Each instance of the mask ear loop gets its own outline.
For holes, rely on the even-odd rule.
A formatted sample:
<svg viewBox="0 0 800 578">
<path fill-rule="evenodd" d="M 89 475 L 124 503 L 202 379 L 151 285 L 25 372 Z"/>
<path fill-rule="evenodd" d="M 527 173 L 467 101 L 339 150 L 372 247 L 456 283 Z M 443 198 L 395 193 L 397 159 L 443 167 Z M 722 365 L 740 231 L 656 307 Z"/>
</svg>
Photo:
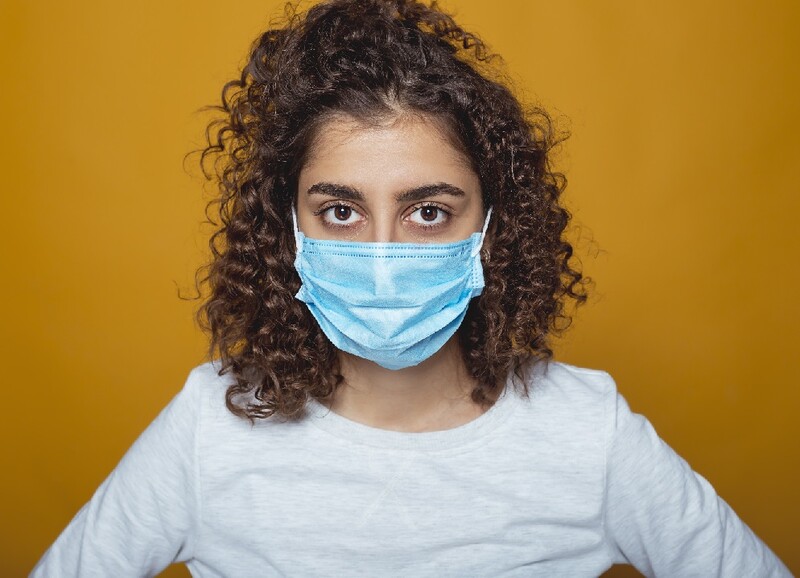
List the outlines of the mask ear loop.
<svg viewBox="0 0 800 578">
<path fill-rule="evenodd" d="M 300 233 L 297 222 L 297 217 L 295 209 L 293 205 L 291 210 L 292 216 L 293 231 L 296 243 L 296 249 L 297 253 L 301 252 L 303 245 L 303 237 L 302 233 Z"/>
<path fill-rule="evenodd" d="M 479 253 L 482 247 L 488 227 L 490 219 L 492 212 L 492 207 L 489 207 L 481 233 L 480 239 L 476 246 L 472 248 L 471 256 L 474 257 Z"/>
</svg>

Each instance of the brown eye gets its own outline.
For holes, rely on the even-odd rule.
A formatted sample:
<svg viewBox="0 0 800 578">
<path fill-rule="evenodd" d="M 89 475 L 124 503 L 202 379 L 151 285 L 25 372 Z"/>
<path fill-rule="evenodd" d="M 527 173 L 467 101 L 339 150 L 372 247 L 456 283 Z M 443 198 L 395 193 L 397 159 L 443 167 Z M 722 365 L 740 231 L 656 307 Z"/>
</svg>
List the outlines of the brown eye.
<svg viewBox="0 0 800 578">
<path fill-rule="evenodd" d="M 439 212 L 438 208 L 431 206 L 427 206 L 429 207 L 424 207 L 420 209 L 420 216 L 423 221 L 430 222 L 435 221 L 438 216 L 438 212 Z"/>
<path fill-rule="evenodd" d="M 444 209 L 435 205 L 428 205 L 417 206 L 407 218 L 412 223 L 419 227 L 436 227 L 445 224 L 451 215 Z"/>
<path fill-rule="evenodd" d="M 357 209 L 347 205 L 340 204 L 338 205 L 333 205 L 321 210 L 319 213 L 324 224 L 330 227 L 334 227 L 338 228 L 345 227 L 352 227 L 364 221 L 364 217 L 359 213 Z"/>
<path fill-rule="evenodd" d="M 337 220 L 342 221 L 348 221 L 352 214 L 352 209 L 347 206 L 338 206 L 334 208 L 334 216 Z"/>
</svg>

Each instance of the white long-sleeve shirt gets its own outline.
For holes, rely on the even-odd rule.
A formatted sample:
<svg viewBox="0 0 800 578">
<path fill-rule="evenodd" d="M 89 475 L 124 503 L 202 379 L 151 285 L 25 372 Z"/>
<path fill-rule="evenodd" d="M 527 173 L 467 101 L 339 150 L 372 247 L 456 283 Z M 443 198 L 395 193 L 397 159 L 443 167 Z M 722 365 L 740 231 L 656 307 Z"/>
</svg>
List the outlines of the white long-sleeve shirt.
<svg viewBox="0 0 800 578">
<path fill-rule="evenodd" d="M 153 576 L 172 562 L 185 562 L 194 577 L 290 576 L 295 577 L 468 577 L 597 576 L 615 563 L 631 563 L 647 576 L 792 576 L 778 558 L 758 539 L 711 487 L 659 438 L 645 417 L 632 413 L 608 374 L 553 362 L 528 372 L 531 394 L 527 399 L 510 386 L 490 410 L 463 426 L 439 432 L 407 433 L 377 429 L 350 421 L 311 401 L 305 418 L 294 422 L 271 418 L 253 425 L 227 411 L 223 398 L 231 377 L 220 377 L 211 362 L 193 369 L 184 387 L 140 437 L 35 567 L 33 577 L 104 577 Z"/>
</svg>

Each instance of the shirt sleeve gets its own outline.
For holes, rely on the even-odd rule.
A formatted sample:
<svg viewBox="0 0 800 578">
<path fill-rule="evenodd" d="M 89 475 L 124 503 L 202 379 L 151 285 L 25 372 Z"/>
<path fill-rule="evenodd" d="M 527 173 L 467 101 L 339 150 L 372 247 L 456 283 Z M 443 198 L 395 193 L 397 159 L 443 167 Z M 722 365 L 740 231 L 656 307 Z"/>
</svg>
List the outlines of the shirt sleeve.
<svg viewBox="0 0 800 578">
<path fill-rule="evenodd" d="M 624 399 L 615 393 L 611 414 L 614 418 L 611 426 L 607 470 L 607 529 L 622 555 L 647 577 L 791 577 L 789 570 L 716 493 L 710 483 L 698 474 L 659 437 L 652 426 L 643 416 L 632 413 Z"/>
<path fill-rule="evenodd" d="M 195 438 L 199 420 L 199 398 L 193 372 L 182 389 L 138 438 L 118 464 L 43 556 L 31 573 L 31 577 L 71 577 L 154 576 L 171 563 L 185 561 L 191 557 L 193 531 L 196 525 L 197 489 Z"/>
</svg>

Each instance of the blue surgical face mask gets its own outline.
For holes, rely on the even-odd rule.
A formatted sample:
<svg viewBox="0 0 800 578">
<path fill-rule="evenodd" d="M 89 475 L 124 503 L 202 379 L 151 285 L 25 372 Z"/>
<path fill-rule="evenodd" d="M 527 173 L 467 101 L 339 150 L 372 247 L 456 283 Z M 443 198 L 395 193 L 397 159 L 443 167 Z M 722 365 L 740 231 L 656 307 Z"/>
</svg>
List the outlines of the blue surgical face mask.
<svg viewBox="0 0 800 578">
<path fill-rule="evenodd" d="M 465 317 L 470 300 L 481 293 L 484 283 L 480 252 L 491 215 L 489 208 L 482 230 L 462 241 L 440 244 L 394 243 L 369 243 L 310 239 L 298 230 L 295 212 L 293 218 L 297 250 L 294 264 L 303 284 L 295 297 L 304 302 L 330 341 L 341 350 L 372 361 L 388 369 L 396 370 L 419 364 L 439 350 L 455 332 Z"/>
</svg>

